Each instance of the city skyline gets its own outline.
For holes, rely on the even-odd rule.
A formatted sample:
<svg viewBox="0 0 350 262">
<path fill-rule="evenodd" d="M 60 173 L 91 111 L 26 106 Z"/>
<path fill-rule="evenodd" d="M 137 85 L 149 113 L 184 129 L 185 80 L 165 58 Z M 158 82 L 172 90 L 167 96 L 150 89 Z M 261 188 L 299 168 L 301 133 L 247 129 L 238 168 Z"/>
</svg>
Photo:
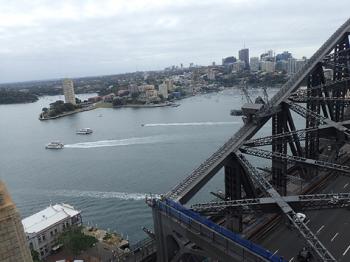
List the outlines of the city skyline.
<svg viewBox="0 0 350 262">
<path fill-rule="evenodd" d="M 258 56 L 261 52 L 273 49 L 277 54 L 287 49 L 296 57 L 305 56 L 309 57 L 347 17 L 346 6 L 350 6 L 350 2 L 342 1 L 343 8 L 339 10 L 331 1 L 317 2 L 290 1 L 286 10 L 286 3 L 273 0 L 261 1 L 229 1 L 224 0 L 219 2 L 203 1 L 199 4 L 195 1 L 150 1 L 146 2 L 137 0 L 129 1 L 62 1 L 55 3 L 42 0 L 24 4 L 18 1 L 13 1 L 1 7 L 3 15 L 0 20 L 0 30 L 2 34 L 2 40 L 0 44 L 0 53 L 2 58 L 0 83 L 71 77 L 117 74 L 126 72 L 159 70 L 173 64 L 186 65 L 190 63 L 208 65 L 214 60 L 218 65 L 222 58 L 231 55 L 239 56 L 236 52 L 245 46 L 250 48 L 250 57 Z M 311 19 L 307 14 L 311 8 L 315 14 Z"/>
</svg>

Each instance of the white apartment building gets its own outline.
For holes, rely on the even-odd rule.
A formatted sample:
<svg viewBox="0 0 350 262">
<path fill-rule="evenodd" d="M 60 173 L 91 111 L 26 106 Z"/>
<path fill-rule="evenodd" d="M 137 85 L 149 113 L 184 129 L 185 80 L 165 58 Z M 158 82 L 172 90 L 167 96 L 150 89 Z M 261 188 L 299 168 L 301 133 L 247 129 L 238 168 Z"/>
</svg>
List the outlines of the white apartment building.
<svg viewBox="0 0 350 262">
<path fill-rule="evenodd" d="M 63 81 L 63 91 L 66 103 L 70 103 L 74 105 L 76 104 L 75 96 L 74 87 L 73 81 L 70 79 L 66 79 L 64 80 Z"/>
<path fill-rule="evenodd" d="M 168 97 L 168 89 L 166 84 L 164 83 L 162 84 L 160 84 L 159 87 L 159 94 L 161 94 L 164 98 L 165 99 L 169 98 Z"/>
<path fill-rule="evenodd" d="M 81 211 L 76 210 L 71 206 L 67 204 L 57 204 L 53 206 L 50 206 L 45 209 L 22 220 L 22 222 L 27 239 L 28 244 L 30 248 L 38 252 L 41 259 L 47 256 L 53 251 L 58 248 L 57 243 L 57 239 L 63 231 L 71 226 L 78 226 L 82 225 Z"/>
</svg>

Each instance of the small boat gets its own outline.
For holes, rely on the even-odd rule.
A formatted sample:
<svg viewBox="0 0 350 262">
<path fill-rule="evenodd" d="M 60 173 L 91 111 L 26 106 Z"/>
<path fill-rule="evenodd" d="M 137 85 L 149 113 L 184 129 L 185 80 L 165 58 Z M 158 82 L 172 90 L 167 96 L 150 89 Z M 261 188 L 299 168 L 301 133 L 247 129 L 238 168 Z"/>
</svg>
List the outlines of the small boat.
<svg viewBox="0 0 350 262">
<path fill-rule="evenodd" d="M 98 117 L 102 117 L 104 115 L 100 114 L 99 113 Z"/>
<path fill-rule="evenodd" d="M 45 146 L 46 149 L 63 149 L 64 145 L 64 144 L 58 141 L 54 141 L 50 143 Z"/>
<path fill-rule="evenodd" d="M 146 126 L 144 125 L 146 124 L 141 124 L 142 127 Z"/>
<path fill-rule="evenodd" d="M 83 128 L 78 130 L 77 129 L 76 134 L 86 134 L 84 135 L 89 134 L 93 133 L 93 130 L 91 128 Z"/>
<path fill-rule="evenodd" d="M 230 111 L 230 115 L 235 116 L 242 116 L 243 114 L 242 110 L 233 109 Z"/>
</svg>

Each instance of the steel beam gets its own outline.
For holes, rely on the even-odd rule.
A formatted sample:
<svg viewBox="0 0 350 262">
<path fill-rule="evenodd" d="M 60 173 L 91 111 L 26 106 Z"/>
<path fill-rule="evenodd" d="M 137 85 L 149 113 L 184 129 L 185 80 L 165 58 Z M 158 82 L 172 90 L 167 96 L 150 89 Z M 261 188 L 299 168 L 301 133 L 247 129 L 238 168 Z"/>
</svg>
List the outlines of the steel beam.
<svg viewBox="0 0 350 262">
<path fill-rule="evenodd" d="M 280 212 L 279 206 L 276 203 L 272 197 L 266 197 L 264 198 L 245 199 L 226 201 L 220 201 L 204 203 L 195 204 L 191 206 L 191 209 L 196 212 L 206 215 L 217 215 L 223 212 L 225 209 L 230 208 L 231 212 L 235 214 L 250 214 L 258 212 L 271 213 Z M 332 194 L 318 194 L 308 195 L 286 196 L 281 198 L 286 202 L 295 210 L 299 211 L 316 210 L 325 209 L 346 208 L 350 206 L 350 193 L 336 193 Z"/>
<path fill-rule="evenodd" d="M 241 161 L 242 165 L 251 175 L 255 180 L 274 200 L 284 214 L 289 220 L 290 222 L 298 231 L 304 238 L 306 242 L 321 261 L 337 261 L 333 256 L 319 240 L 315 234 L 311 231 L 305 223 L 297 218 L 295 211 L 291 207 L 283 198 L 272 186 L 265 178 L 265 177 L 258 172 L 242 154 L 237 155 Z"/>
<path fill-rule="evenodd" d="M 266 150 L 255 148 L 243 146 L 240 149 L 241 152 L 246 154 L 255 156 L 267 159 L 271 159 L 274 157 L 280 158 L 285 160 L 289 163 L 297 163 L 306 166 L 312 166 L 327 169 L 333 171 L 341 172 L 343 175 L 350 176 L 350 167 L 348 166 L 341 165 L 319 160 L 304 158 L 305 157 L 291 156 L 289 155 L 276 152 L 271 152 Z"/>
</svg>

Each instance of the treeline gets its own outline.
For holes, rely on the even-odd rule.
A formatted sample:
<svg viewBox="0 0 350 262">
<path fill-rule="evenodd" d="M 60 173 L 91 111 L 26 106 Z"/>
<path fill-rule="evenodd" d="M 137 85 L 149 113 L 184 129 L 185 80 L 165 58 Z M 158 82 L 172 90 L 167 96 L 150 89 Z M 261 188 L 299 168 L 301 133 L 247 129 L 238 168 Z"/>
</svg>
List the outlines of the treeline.
<svg viewBox="0 0 350 262">
<path fill-rule="evenodd" d="M 0 104 L 5 104 L 24 103 L 29 103 L 34 102 L 38 100 L 38 98 L 35 94 L 24 92 L 12 90 L 0 89 Z"/>
<path fill-rule="evenodd" d="M 60 100 L 59 100 L 51 104 L 50 105 L 50 109 L 46 108 L 44 108 L 42 109 L 43 113 L 42 113 L 44 117 L 48 115 L 50 117 L 54 117 L 63 113 L 68 112 L 74 111 L 76 109 L 82 107 L 78 105 L 74 105 L 70 103 L 64 103 L 64 101 Z M 80 100 L 77 101 L 81 102 Z"/>
</svg>

